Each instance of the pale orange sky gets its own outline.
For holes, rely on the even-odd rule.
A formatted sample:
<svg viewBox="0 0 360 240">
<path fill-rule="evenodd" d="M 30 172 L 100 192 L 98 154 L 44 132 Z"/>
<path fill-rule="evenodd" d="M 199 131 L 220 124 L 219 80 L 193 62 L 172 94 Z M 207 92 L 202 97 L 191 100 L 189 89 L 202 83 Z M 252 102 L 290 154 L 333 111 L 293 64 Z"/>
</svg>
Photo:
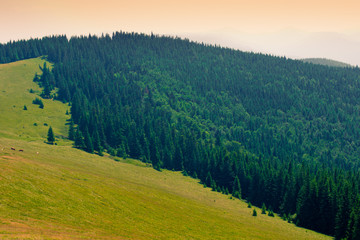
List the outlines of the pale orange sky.
<svg viewBox="0 0 360 240">
<path fill-rule="evenodd" d="M 193 37 L 197 40 L 224 43 L 216 39 L 227 37 L 226 44 L 235 47 L 239 45 L 247 45 L 248 48 L 257 50 L 260 48 L 252 46 L 252 42 L 262 42 L 258 39 L 254 41 L 254 36 L 262 36 L 288 30 L 302 32 L 330 32 L 355 36 L 351 41 L 360 41 L 360 0 L 354 0 L 271 0 L 223 0 L 219 1 L 207 0 L 146 0 L 46 0 L 0 0 L 0 42 L 33 37 L 39 37 L 52 34 L 63 34 L 72 35 L 110 33 L 118 30 L 151 33 L 166 34 Z M 238 44 L 242 39 L 247 39 L 247 43 Z M 267 46 L 261 46 L 265 51 Z"/>
</svg>

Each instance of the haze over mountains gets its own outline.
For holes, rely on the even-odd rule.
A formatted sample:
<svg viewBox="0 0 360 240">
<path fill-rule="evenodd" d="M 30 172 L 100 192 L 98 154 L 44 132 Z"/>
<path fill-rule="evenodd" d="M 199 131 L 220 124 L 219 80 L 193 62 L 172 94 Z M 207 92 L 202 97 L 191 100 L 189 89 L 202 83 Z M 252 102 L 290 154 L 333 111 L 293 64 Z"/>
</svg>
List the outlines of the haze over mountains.
<svg viewBox="0 0 360 240">
<path fill-rule="evenodd" d="M 149 34 L 154 33 L 164 35 L 187 37 L 191 40 L 208 42 L 242 50 L 266 53 L 294 58 L 326 58 L 344 62 L 354 65 L 360 65 L 360 37 L 359 16 L 360 2 L 355 0 L 331 1 L 318 0 L 314 1 L 306 0 L 296 1 L 273 0 L 269 1 L 261 0 L 248 1 L 242 0 L 225 0 L 221 1 L 207 0 L 191 0 L 175 1 L 156 0 L 152 1 L 106 0 L 101 1 L 89 0 L 79 0 L 75 2 L 70 0 L 54 1 L 49 2 L 38 0 L 29 1 L 25 0 L 2 0 L 0 13 L 0 43 L 5 43 L 11 40 L 27 39 L 59 34 L 64 34 L 68 36 L 109 33 L 116 31 L 136 32 Z"/>
<path fill-rule="evenodd" d="M 300 30 L 293 28 L 286 28 L 276 32 L 264 32 L 252 33 L 244 32 L 234 29 L 223 29 L 198 32 L 166 33 L 166 35 L 183 37 L 196 42 L 202 42 L 210 44 L 214 44 L 244 51 L 258 52 L 278 56 L 284 56 L 288 58 L 298 59 L 311 58 L 325 58 L 347 63 L 353 66 L 360 66 L 360 32 L 345 33 L 331 32 L 309 32 Z M 0 38 L 0 42 L 6 42 L 10 39 Z M 99 37 L 102 33 L 98 32 Z"/>
<path fill-rule="evenodd" d="M 354 33 L 320 32 L 308 32 L 292 28 L 288 28 L 277 32 L 259 33 L 248 33 L 237 31 L 233 29 L 224 29 L 216 31 L 196 33 L 184 33 L 179 35 L 196 41 L 214 44 L 247 51 L 259 52 L 279 56 L 284 56 L 297 59 L 308 58 L 326 58 L 348 63 L 354 66 L 360 65 L 360 33 Z"/>
</svg>

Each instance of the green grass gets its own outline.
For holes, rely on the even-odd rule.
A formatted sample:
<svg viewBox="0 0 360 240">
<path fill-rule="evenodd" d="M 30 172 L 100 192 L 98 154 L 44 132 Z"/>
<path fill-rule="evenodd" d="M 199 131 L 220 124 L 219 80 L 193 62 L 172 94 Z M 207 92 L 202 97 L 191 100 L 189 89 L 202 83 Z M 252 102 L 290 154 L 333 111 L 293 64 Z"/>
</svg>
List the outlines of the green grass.
<svg viewBox="0 0 360 240">
<path fill-rule="evenodd" d="M 198 180 L 183 176 L 178 172 L 165 171 L 159 172 L 137 161 L 131 159 L 116 161 L 108 157 L 100 157 L 72 148 L 70 142 L 64 139 L 58 140 L 58 145 L 49 145 L 44 143 L 48 127 L 42 125 L 46 122 L 53 127 L 56 136 L 67 135 L 66 119 L 70 116 L 64 115 L 69 106 L 52 100 L 43 100 L 46 107 L 42 110 L 30 103 L 37 95 L 28 93 L 30 88 L 40 90 L 32 81 L 33 76 L 42 60 L 38 58 L 0 66 L 0 188 L 0 239 L 162 239 L 329 239 L 329 237 L 297 227 L 282 220 L 278 217 L 273 218 L 260 214 L 256 217 L 252 216 L 253 209 L 248 208 L 246 203 L 212 191 L 198 184 Z M 10 147 L 21 148 L 25 152 L 13 151 Z M 28 111 L 23 111 L 23 105 L 27 105 Z M 34 121 L 39 126 L 33 126 Z"/>
<path fill-rule="evenodd" d="M 32 81 L 35 72 L 42 73 L 38 66 L 43 64 L 44 60 L 38 58 L 35 59 L 0 65 L 0 107 L 1 111 L 0 124 L 0 136 L 16 139 L 23 139 L 29 141 L 42 140 L 46 137 L 49 126 L 52 126 L 55 133 L 59 139 L 67 135 L 66 119 L 70 117 L 64 113 L 71 107 L 65 105 L 60 102 L 49 99 L 42 99 L 44 105 L 44 109 L 40 109 L 38 105 L 31 104 L 36 97 L 40 98 L 38 95 L 41 91 L 38 85 Z M 33 89 L 37 93 L 30 93 L 30 89 Z M 28 110 L 23 109 L 25 104 Z M 64 143 L 62 140 L 58 143 Z"/>
</svg>

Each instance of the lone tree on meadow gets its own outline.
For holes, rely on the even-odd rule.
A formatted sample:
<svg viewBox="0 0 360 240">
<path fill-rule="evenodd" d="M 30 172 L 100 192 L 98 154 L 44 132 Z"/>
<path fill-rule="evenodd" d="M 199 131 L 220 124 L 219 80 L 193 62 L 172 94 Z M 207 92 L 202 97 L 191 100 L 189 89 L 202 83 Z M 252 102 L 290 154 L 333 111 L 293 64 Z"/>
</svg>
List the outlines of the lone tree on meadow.
<svg viewBox="0 0 360 240">
<path fill-rule="evenodd" d="M 55 141 L 55 139 L 53 131 L 51 126 L 50 126 L 48 131 L 47 138 L 48 143 L 53 144 Z"/>
</svg>

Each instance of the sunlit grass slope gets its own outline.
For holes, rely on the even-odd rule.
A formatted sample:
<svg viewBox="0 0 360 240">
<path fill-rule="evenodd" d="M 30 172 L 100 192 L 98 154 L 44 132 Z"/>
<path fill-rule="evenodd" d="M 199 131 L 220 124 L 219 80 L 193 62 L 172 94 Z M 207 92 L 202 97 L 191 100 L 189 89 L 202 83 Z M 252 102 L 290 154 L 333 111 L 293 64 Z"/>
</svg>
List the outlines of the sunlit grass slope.
<svg viewBox="0 0 360 240">
<path fill-rule="evenodd" d="M 46 136 L 49 126 L 53 127 L 55 133 L 59 136 L 67 134 L 67 128 L 64 123 L 69 116 L 65 115 L 66 111 L 69 107 L 59 102 L 48 99 L 42 99 L 45 108 L 40 110 L 39 106 L 31 103 L 38 95 L 41 91 L 38 85 L 32 81 L 36 71 L 41 74 L 39 65 L 43 65 L 44 60 L 38 58 L 35 59 L 0 65 L 0 109 L 1 113 L 0 122 L 0 136 L 16 139 L 22 139 L 30 141 L 39 140 L 43 140 Z M 30 93 L 31 88 L 36 93 Z M 28 110 L 23 109 L 25 104 Z"/>
<path fill-rule="evenodd" d="M 130 160 L 117 162 L 107 157 L 101 157 L 83 152 L 71 147 L 71 143 L 65 140 L 58 141 L 59 145 L 49 145 L 44 142 L 48 128 L 44 123 L 52 126 L 56 136 L 66 135 L 67 129 L 65 123 L 69 116 L 64 114 L 69 106 L 56 101 L 44 100 L 45 108 L 41 109 L 30 103 L 37 95 L 29 93 L 29 89 L 40 90 L 31 80 L 43 60 L 33 59 L 0 66 L 0 233 L 0 239 L 186 239 L 327 239 L 329 237 L 291 225 L 277 217 L 273 218 L 261 214 L 259 208 L 257 217 L 252 217 L 252 210 L 242 201 L 229 199 L 229 197 L 202 187 L 197 180 L 183 176 L 178 172 L 165 171 L 159 172 L 134 160 Z M 24 104 L 28 107 L 27 111 L 23 110 Z M 10 150 L 13 146 L 17 151 Z M 25 151 L 19 153 L 20 148 Z"/>
</svg>

